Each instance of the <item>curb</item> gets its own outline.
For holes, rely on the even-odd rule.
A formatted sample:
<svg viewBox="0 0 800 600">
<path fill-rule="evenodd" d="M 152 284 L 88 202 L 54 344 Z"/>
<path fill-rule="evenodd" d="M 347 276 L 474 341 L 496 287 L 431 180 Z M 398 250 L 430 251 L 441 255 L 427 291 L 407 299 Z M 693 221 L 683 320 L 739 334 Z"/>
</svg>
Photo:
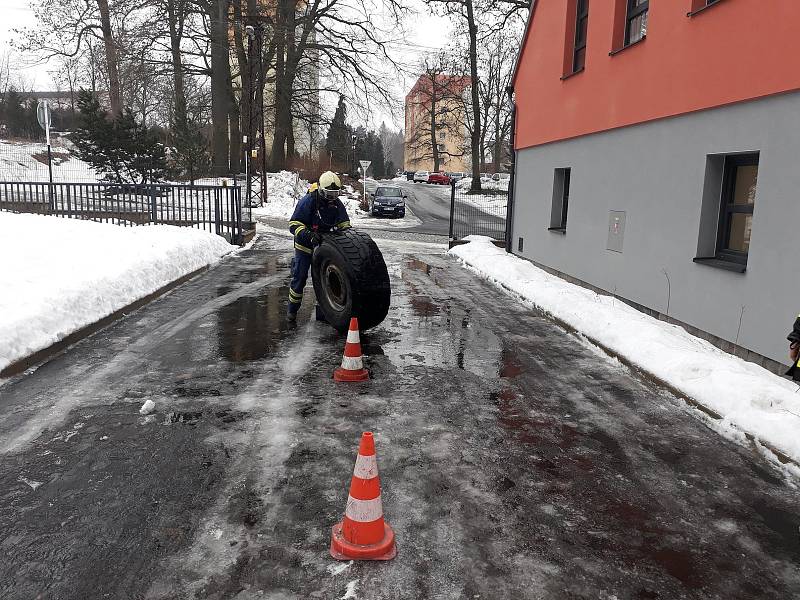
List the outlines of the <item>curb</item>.
<svg viewBox="0 0 800 600">
<path fill-rule="evenodd" d="M 688 395 L 671 384 L 636 364 L 626 357 L 618 353 L 593 337 L 586 334 L 530 301 L 500 282 L 486 275 L 476 267 L 460 257 L 451 257 L 461 264 L 469 267 L 493 284 L 499 287 L 509 294 L 535 307 L 538 312 L 571 334 L 582 337 L 596 346 L 610 357 L 614 358 L 641 377 L 665 389 L 682 400 L 691 407 L 701 412 L 707 417 L 717 421 L 723 421 L 723 416 Z M 743 434 L 757 452 L 759 445 L 768 450 L 782 464 L 792 464 L 800 469 L 800 463 L 769 443 L 740 428 L 732 423 L 727 423 L 730 427 Z"/>
<path fill-rule="evenodd" d="M 208 264 L 172 281 L 153 292 L 127 305 L 104 317 L 69 334 L 60 340 L 27 356 L 13 362 L 0 371 L 0 378 L 5 378 L 17 375 L 36 365 L 43 363 L 66 348 L 99 331 L 115 321 L 124 317 L 209 269 Z"/>
</svg>

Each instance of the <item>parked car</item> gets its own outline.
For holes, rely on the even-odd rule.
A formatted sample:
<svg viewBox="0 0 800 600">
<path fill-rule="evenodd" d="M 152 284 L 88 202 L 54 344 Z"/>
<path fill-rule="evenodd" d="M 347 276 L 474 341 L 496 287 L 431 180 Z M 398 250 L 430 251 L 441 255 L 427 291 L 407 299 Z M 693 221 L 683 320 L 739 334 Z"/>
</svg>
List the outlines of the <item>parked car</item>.
<svg viewBox="0 0 800 600">
<path fill-rule="evenodd" d="M 451 178 L 447 174 L 440 172 L 435 173 L 430 173 L 428 177 L 428 183 L 434 184 L 451 185 Z"/>
<path fill-rule="evenodd" d="M 428 183 L 429 173 L 428 171 L 418 171 L 414 174 L 413 179 L 414 183 L 419 182 Z"/>
<path fill-rule="evenodd" d="M 510 174 L 506 173 L 496 173 L 494 174 L 493 174 L 491 179 L 494 181 L 502 181 L 509 180 L 510 178 Z"/>
<path fill-rule="evenodd" d="M 467 175 L 463 172 L 448 172 L 447 175 L 454 181 L 458 181 L 466 176 Z"/>
<path fill-rule="evenodd" d="M 408 181 L 413 181 L 415 172 L 413 171 L 405 171 L 404 173 Z"/>
<path fill-rule="evenodd" d="M 405 217 L 405 200 L 407 196 L 398 186 L 379 186 L 375 192 L 370 193 L 371 198 L 370 211 L 373 216 L 384 216 Z"/>
</svg>

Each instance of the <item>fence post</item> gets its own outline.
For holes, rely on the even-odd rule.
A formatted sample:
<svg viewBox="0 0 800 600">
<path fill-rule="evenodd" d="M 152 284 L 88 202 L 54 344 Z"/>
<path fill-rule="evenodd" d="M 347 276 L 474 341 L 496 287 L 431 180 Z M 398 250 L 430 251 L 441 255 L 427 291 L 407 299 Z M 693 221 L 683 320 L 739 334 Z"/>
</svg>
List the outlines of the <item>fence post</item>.
<svg viewBox="0 0 800 600">
<path fill-rule="evenodd" d="M 456 182 L 453 180 L 451 180 L 451 203 L 450 210 L 449 233 L 449 239 L 452 240 L 454 239 L 454 219 Z"/>
<path fill-rule="evenodd" d="M 233 201 L 236 207 L 237 224 L 236 222 L 237 230 L 237 237 L 236 241 L 238 245 L 244 245 L 243 228 L 243 221 L 242 214 L 243 208 L 242 201 L 242 197 L 239 189 L 234 187 L 233 190 Z"/>
<path fill-rule="evenodd" d="M 51 146 L 48 133 L 47 147 L 48 157 L 48 165 L 49 179 L 48 190 L 49 208 L 52 213 L 55 210 L 53 198 L 53 180 L 52 159 L 52 155 Z M 49 131 L 49 125 L 48 128 Z"/>
</svg>

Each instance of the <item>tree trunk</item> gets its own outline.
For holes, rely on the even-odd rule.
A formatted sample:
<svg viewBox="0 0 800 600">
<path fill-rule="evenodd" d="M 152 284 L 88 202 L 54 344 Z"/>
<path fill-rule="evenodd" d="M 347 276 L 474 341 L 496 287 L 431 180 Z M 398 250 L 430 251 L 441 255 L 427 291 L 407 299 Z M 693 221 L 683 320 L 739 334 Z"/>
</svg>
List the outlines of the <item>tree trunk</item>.
<svg viewBox="0 0 800 600">
<path fill-rule="evenodd" d="M 294 49 L 294 6 L 291 0 L 278 0 L 275 36 L 277 41 L 276 48 L 274 116 L 274 134 L 271 151 L 271 160 L 273 169 L 278 170 L 284 169 L 286 165 L 286 146 L 289 135 L 288 130 L 291 126 L 291 92 L 294 76 L 292 62 L 289 55 Z"/>
<path fill-rule="evenodd" d="M 117 49 L 112 36 L 112 32 L 110 20 L 110 14 L 108 0 L 97 0 L 100 15 L 101 27 L 104 45 L 106 62 L 109 80 L 109 99 L 111 114 L 115 116 L 121 114 L 122 110 L 117 54 Z"/>
<path fill-rule="evenodd" d="M 177 131 L 182 133 L 186 131 L 187 125 L 187 112 L 181 52 L 181 45 L 185 15 L 183 8 L 183 0 L 167 0 L 167 15 L 169 28 L 171 56 L 173 75 L 174 101 L 174 126 Z"/>
<path fill-rule="evenodd" d="M 481 191 L 480 170 L 481 122 L 479 90 L 477 47 L 477 26 L 474 13 L 473 0 L 464 0 L 467 11 L 467 17 L 469 37 L 469 50 L 471 85 L 471 94 L 473 118 L 473 126 L 471 138 L 472 152 L 472 172 L 471 191 Z"/>
<path fill-rule="evenodd" d="M 211 44 L 211 67 L 212 139 L 212 168 L 215 175 L 219 176 L 226 175 L 229 171 L 229 143 L 228 126 L 230 110 L 230 68 L 228 54 L 228 25 L 227 21 L 229 0 L 215 0 L 210 4 Z"/>
<path fill-rule="evenodd" d="M 440 159 L 438 149 L 438 145 L 436 137 L 437 132 L 436 123 L 436 86 L 435 81 L 431 81 L 432 88 L 430 114 L 430 137 L 433 156 L 433 171 L 438 173 L 440 166 Z"/>
<path fill-rule="evenodd" d="M 245 48 L 249 42 L 242 34 L 242 27 L 233 27 L 234 43 L 241 84 L 239 109 L 237 113 L 238 120 L 231 119 L 231 158 L 232 168 L 236 165 L 236 170 L 241 170 L 241 160 L 249 161 L 248 150 L 251 144 L 255 143 L 254 134 L 255 130 L 251 116 L 251 95 L 252 91 L 251 80 L 252 65 Z M 242 12 L 242 0 L 233 0 L 234 20 L 239 23 L 244 23 Z M 248 141 L 242 148 L 244 135 L 248 136 Z"/>
</svg>

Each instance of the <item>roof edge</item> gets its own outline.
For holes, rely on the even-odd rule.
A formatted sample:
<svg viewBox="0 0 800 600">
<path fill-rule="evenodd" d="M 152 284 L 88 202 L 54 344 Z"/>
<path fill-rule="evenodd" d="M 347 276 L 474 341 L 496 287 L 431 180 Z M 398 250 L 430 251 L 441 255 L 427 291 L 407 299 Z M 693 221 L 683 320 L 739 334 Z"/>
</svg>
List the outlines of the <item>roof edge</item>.
<svg viewBox="0 0 800 600">
<path fill-rule="evenodd" d="M 527 44 L 528 38 L 535 13 L 536 8 L 538 5 L 540 0 L 531 0 L 531 6 L 529 10 L 529 15 L 526 24 L 525 30 L 520 47 L 519 51 L 516 58 L 512 75 L 511 82 L 513 88 L 516 84 L 516 80 L 524 51 Z"/>
</svg>

